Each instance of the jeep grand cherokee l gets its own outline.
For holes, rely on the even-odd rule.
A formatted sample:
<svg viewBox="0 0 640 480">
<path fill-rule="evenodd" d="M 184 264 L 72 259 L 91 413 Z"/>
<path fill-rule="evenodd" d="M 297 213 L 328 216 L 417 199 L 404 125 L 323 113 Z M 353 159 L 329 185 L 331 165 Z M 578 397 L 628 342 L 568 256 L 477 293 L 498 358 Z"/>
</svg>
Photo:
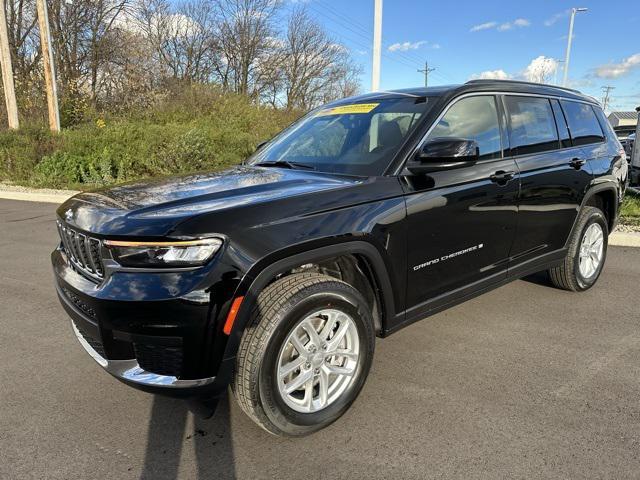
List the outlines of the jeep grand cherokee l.
<svg viewBox="0 0 640 480">
<path fill-rule="evenodd" d="M 56 288 L 79 342 L 98 364 L 121 381 L 146 391 L 197 399 L 216 398 L 230 385 L 242 409 L 269 433 L 302 436 L 326 426 L 342 415 L 362 389 L 373 359 L 375 336 L 384 337 L 411 323 L 515 279 L 546 269 L 554 286 L 580 292 L 595 285 L 605 262 L 608 233 L 614 228 L 627 182 L 627 162 L 618 140 L 596 101 L 573 90 L 520 82 L 482 80 L 460 85 L 373 93 L 342 100 L 314 110 L 257 150 L 243 165 L 224 171 L 120 185 L 75 196 L 58 208 L 59 245 L 52 254 Z"/>
</svg>

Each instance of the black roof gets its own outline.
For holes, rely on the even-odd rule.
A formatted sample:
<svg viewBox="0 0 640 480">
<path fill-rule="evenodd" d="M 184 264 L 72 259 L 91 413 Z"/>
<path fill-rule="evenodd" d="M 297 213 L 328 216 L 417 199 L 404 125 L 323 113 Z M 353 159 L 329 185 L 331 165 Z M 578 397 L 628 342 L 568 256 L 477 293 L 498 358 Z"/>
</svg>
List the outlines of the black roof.
<svg viewBox="0 0 640 480">
<path fill-rule="evenodd" d="M 340 103 L 358 101 L 358 102 L 386 98 L 396 98 L 400 96 L 413 96 L 417 97 L 432 96 L 439 96 L 452 94 L 456 95 L 470 92 L 495 91 L 522 93 L 535 93 L 544 95 L 557 96 L 585 101 L 596 104 L 597 100 L 576 90 L 553 85 L 511 80 L 478 79 L 469 81 L 464 84 L 409 88 L 363 94 L 336 102 Z"/>
</svg>

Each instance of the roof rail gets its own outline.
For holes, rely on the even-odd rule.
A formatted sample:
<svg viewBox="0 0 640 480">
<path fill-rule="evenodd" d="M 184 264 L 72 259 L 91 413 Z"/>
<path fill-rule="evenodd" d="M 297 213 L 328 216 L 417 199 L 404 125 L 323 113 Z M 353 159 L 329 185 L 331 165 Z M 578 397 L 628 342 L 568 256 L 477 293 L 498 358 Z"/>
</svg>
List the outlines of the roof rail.
<svg viewBox="0 0 640 480">
<path fill-rule="evenodd" d="M 555 85 L 540 83 L 517 80 L 499 79 L 474 79 L 466 82 L 465 84 L 470 84 L 495 83 L 516 84 L 547 87 L 566 91 L 583 95 L 580 91 L 573 89 L 565 87 Z"/>
</svg>

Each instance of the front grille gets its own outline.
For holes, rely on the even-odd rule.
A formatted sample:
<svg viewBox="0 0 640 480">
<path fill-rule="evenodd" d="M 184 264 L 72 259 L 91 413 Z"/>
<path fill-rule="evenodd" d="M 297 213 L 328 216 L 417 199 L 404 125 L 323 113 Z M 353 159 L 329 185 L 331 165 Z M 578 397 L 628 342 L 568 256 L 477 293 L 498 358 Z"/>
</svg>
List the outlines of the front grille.
<svg viewBox="0 0 640 480">
<path fill-rule="evenodd" d="M 105 355 L 104 347 L 101 341 L 93 338 L 85 333 L 75 321 L 74 323 L 76 328 L 80 333 L 84 339 L 98 354 L 104 358 L 106 358 L 106 353 Z"/>
<path fill-rule="evenodd" d="M 57 226 L 64 250 L 73 266 L 80 272 L 92 279 L 98 281 L 104 278 L 104 271 L 101 252 L 101 243 L 99 239 L 87 236 L 65 225 L 58 221 Z"/>
<path fill-rule="evenodd" d="M 144 370 L 158 374 L 179 377 L 182 371 L 183 360 L 182 347 L 155 345 L 144 343 L 134 342 L 134 349 L 137 362 Z"/>
</svg>

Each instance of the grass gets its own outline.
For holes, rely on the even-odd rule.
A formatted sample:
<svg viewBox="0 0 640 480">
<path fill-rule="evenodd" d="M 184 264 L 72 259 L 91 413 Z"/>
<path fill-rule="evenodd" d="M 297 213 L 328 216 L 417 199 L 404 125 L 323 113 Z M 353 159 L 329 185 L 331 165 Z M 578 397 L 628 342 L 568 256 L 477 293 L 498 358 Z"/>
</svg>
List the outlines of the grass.
<svg viewBox="0 0 640 480">
<path fill-rule="evenodd" d="M 258 143 L 270 138 L 298 117 L 301 112 L 284 111 L 252 104 L 244 97 L 223 93 L 206 86 L 195 86 L 171 96 L 148 110 L 116 115 L 103 115 L 95 114 L 76 125 L 65 129 L 59 134 L 51 134 L 44 125 L 27 125 L 18 131 L 0 131 L 0 181 L 24 186 L 86 190 L 95 187 L 143 178 L 193 172 L 202 170 L 215 171 L 237 164 L 252 153 Z"/>
<path fill-rule="evenodd" d="M 640 195 L 627 191 L 624 202 L 621 209 L 620 213 L 621 217 L 621 222 L 628 225 L 640 226 Z"/>
</svg>

